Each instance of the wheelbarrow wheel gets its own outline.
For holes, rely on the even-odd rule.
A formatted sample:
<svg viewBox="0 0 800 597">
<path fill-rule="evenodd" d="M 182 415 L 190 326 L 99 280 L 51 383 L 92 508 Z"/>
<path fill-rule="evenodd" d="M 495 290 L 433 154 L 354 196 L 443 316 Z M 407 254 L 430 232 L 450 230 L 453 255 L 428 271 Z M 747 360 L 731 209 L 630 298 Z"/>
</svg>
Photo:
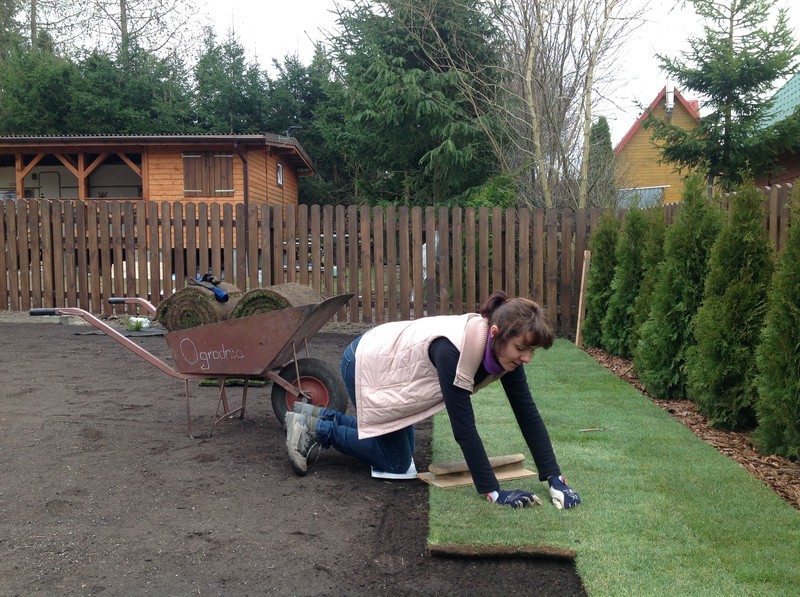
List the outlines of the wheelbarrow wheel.
<svg viewBox="0 0 800 597">
<path fill-rule="evenodd" d="M 299 399 L 303 400 L 315 405 L 342 412 L 346 411 L 348 400 L 346 389 L 341 379 L 324 361 L 314 358 L 302 358 L 283 367 L 279 373 L 280 377 L 299 389 L 303 394 Z M 284 388 L 274 383 L 271 395 L 273 410 L 280 423 L 284 423 L 286 413 L 293 409 L 296 398 Z"/>
</svg>

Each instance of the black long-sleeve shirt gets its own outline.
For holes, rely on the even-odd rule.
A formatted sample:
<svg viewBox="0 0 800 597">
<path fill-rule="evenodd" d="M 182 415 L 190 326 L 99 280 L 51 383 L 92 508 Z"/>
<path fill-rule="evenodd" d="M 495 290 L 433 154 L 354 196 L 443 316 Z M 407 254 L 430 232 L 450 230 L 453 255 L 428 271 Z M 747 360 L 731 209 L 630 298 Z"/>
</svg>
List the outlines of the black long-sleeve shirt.
<svg viewBox="0 0 800 597">
<path fill-rule="evenodd" d="M 441 337 L 431 343 L 428 354 L 438 373 L 439 381 L 455 439 L 462 451 L 478 492 L 482 494 L 499 490 L 499 485 L 477 430 L 469 392 L 453 385 L 460 352 L 447 338 Z M 561 473 L 560 472 L 547 430 L 532 398 L 523 365 L 506 373 L 500 379 L 521 431 L 534 459 L 540 481 Z M 476 386 L 489 375 L 482 364 L 474 377 Z"/>
</svg>

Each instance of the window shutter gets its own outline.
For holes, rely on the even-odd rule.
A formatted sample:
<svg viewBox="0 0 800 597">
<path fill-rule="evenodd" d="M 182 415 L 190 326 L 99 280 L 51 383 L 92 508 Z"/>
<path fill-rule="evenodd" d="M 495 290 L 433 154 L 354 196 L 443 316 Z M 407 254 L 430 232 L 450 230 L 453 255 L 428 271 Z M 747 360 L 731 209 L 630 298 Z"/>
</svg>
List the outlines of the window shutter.
<svg viewBox="0 0 800 597">
<path fill-rule="evenodd" d="M 213 154 L 211 157 L 212 165 L 213 195 L 217 197 L 232 197 L 234 194 L 233 171 L 233 158 L 232 154 Z"/>
<path fill-rule="evenodd" d="M 189 197 L 198 197 L 203 195 L 202 172 L 203 171 L 202 164 L 203 160 L 201 154 L 183 154 L 184 180 L 184 196 Z"/>
</svg>

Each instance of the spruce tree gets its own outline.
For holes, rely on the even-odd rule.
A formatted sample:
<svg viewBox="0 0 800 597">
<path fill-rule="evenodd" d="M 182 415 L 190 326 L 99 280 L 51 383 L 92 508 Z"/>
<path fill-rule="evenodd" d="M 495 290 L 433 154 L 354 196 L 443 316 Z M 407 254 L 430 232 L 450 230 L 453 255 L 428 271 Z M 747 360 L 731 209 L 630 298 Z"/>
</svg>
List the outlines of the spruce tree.
<svg viewBox="0 0 800 597">
<path fill-rule="evenodd" d="M 712 178 L 717 177 L 724 188 L 741 181 L 740 172 L 748 167 L 758 172 L 769 165 L 780 151 L 778 143 L 785 143 L 785 150 L 792 146 L 794 139 L 776 136 L 761 126 L 762 117 L 769 105 L 767 98 L 775 81 L 795 72 L 800 49 L 788 21 L 787 8 L 779 9 L 774 23 L 767 22 L 778 0 L 689 0 L 704 24 L 702 37 L 690 38 L 691 50 L 679 58 L 659 55 L 662 68 L 682 88 L 705 97 L 704 113 L 697 128 L 688 130 L 670 122 L 650 116 L 644 125 L 653 131 L 654 140 L 661 146 L 664 160 L 673 165 L 690 169 L 702 168 Z"/>
<path fill-rule="evenodd" d="M 634 365 L 640 379 L 649 393 L 656 398 L 681 398 L 686 396 L 686 374 L 684 370 L 687 350 L 694 345 L 692 321 L 701 303 L 708 266 L 709 253 L 722 225 L 722 213 L 706 199 L 704 181 L 694 174 L 685 180 L 681 205 L 672 224 L 665 233 L 663 261 L 659 269 L 659 276 L 653 293 L 651 309 L 640 330 L 640 338 L 634 353 Z"/>
<path fill-rule="evenodd" d="M 755 422 L 756 370 L 755 354 L 764 320 L 768 287 L 773 268 L 771 248 L 763 233 L 764 210 L 763 205 L 764 196 L 750 181 L 746 181 L 732 195 L 729 219 L 712 248 L 702 304 L 694 320 L 694 333 L 696 344 L 687 361 L 689 397 L 696 402 L 699 411 L 708 417 L 713 426 L 730 429 L 750 428 Z"/>
<path fill-rule="evenodd" d="M 612 293 L 602 325 L 603 332 L 602 339 L 603 347 L 612 354 L 624 357 L 630 357 L 634 346 L 633 342 L 636 336 L 635 325 L 636 302 L 643 276 L 643 258 L 647 224 L 647 217 L 641 208 L 635 207 L 628 211 L 622 226 L 622 230 L 617 241 L 616 254 L 617 263 L 611 287 Z"/>
<path fill-rule="evenodd" d="M 602 347 L 602 323 L 608 307 L 608 303 L 612 293 L 611 286 L 616 265 L 615 249 L 618 235 L 618 223 L 612 212 L 604 212 L 600 219 L 597 229 L 592 232 L 589 243 L 591 258 L 586 287 L 586 314 L 582 328 L 583 341 L 588 347 Z"/>
<path fill-rule="evenodd" d="M 753 436 L 758 449 L 764 453 L 781 455 L 794 460 L 800 459 L 800 263 L 800 225 L 798 212 L 794 210 L 787 242 L 778 259 L 770 290 L 766 320 L 756 358 L 759 374 L 757 378 L 758 396 L 756 403 L 756 411 L 758 426 Z M 800 193 L 795 192 L 794 207 L 797 210 Z"/>
</svg>

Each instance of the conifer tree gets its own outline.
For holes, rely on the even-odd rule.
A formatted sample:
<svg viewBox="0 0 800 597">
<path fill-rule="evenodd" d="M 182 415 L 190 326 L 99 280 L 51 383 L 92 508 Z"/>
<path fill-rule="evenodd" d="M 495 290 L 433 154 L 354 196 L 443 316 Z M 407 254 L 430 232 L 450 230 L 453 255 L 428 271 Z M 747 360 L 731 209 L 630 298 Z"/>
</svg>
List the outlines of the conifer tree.
<svg viewBox="0 0 800 597">
<path fill-rule="evenodd" d="M 597 229 L 592 232 L 589 244 L 591 255 L 590 267 L 587 279 L 586 292 L 586 315 L 582 328 L 583 341 L 588 347 L 602 347 L 602 323 L 608 307 L 608 303 L 612 293 L 611 286 L 616 265 L 615 249 L 618 236 L 618 223 L 612 212 L 604 212 L 600 219 Z"/>
<path fill-rule="evenodd" d="M 756 358 L 759 374 L 757 378 L 758 394 L 756 409 L 758 427 L 752 436 L 760 452 L 778 454 L 794 460 L 800 459 L 800 349 L 800 254 L 800 224 L 797 210 L 800 193 L 795 192 L 792 223 L 786 244 L 778 259 L 770 290 L 766 320 Z"/>
<path fill-rule="evenodd" d="M 611 287 L 612 293 L 602 325 L 603 332 L 602 339 L 603 347 L 612 354 L 624 357 L 631 356 L 636 336 L 635 326 L 636 302 L 643 277 L 643 256 L 647 225 L 647 217 L 641 209 L 634 207 L 627 212 L 617 243 L 616 252 L 617 263 Z"/>
<path fill-rule="evenodd" d="M 664 243 L 666 227 L 664 220 L 664 212 L 663 205 L 646 211 L 647 224 L 643 250 L 642 263 L 643 276 L 638 295 L 635 300 L 634 326 L 630 341 L 631 346 L 634 353 L 643 327 L 650 313 L 654 291 L 660 275 L 660 266 L 664 256 Z"/>
<path fill-rule="evenodd" d="M 696 402 L 699 411 L 707 416 L 713 426 L 730 429 L 747 428 L 755 423 L 756 372 L 755 351 L 758 345 L 766 311 L 767 292 L 773 268 L 771 247 L 763 234 L 763 194 L 748 180 L 732 195 L 729 219 L 712 248 L 702 304 L 694 320 L 694 335 L 696 344 L 689 356 L 687 363 L 689 397 Z"/>
<path fill-rule="evenodd" d="M 658 271 L 659 275 L 654 289 L 649 313 L 640 330 L 640 336 L 634 354 L 634 365 L 640 379 L 649 393 L 658 398 L 681 398 L 686 396 L 686 375 L 684 370 L 687 349 L 694 345 L 692 321 L 701 303 L 708 266 L 709 253 L 722 225 L 722 212 L 706 200 L 704 182 L 697 174 L 685 179 L 681 205 L 672 224 L 665 232 L 663 261 Z"/>
</svg>

